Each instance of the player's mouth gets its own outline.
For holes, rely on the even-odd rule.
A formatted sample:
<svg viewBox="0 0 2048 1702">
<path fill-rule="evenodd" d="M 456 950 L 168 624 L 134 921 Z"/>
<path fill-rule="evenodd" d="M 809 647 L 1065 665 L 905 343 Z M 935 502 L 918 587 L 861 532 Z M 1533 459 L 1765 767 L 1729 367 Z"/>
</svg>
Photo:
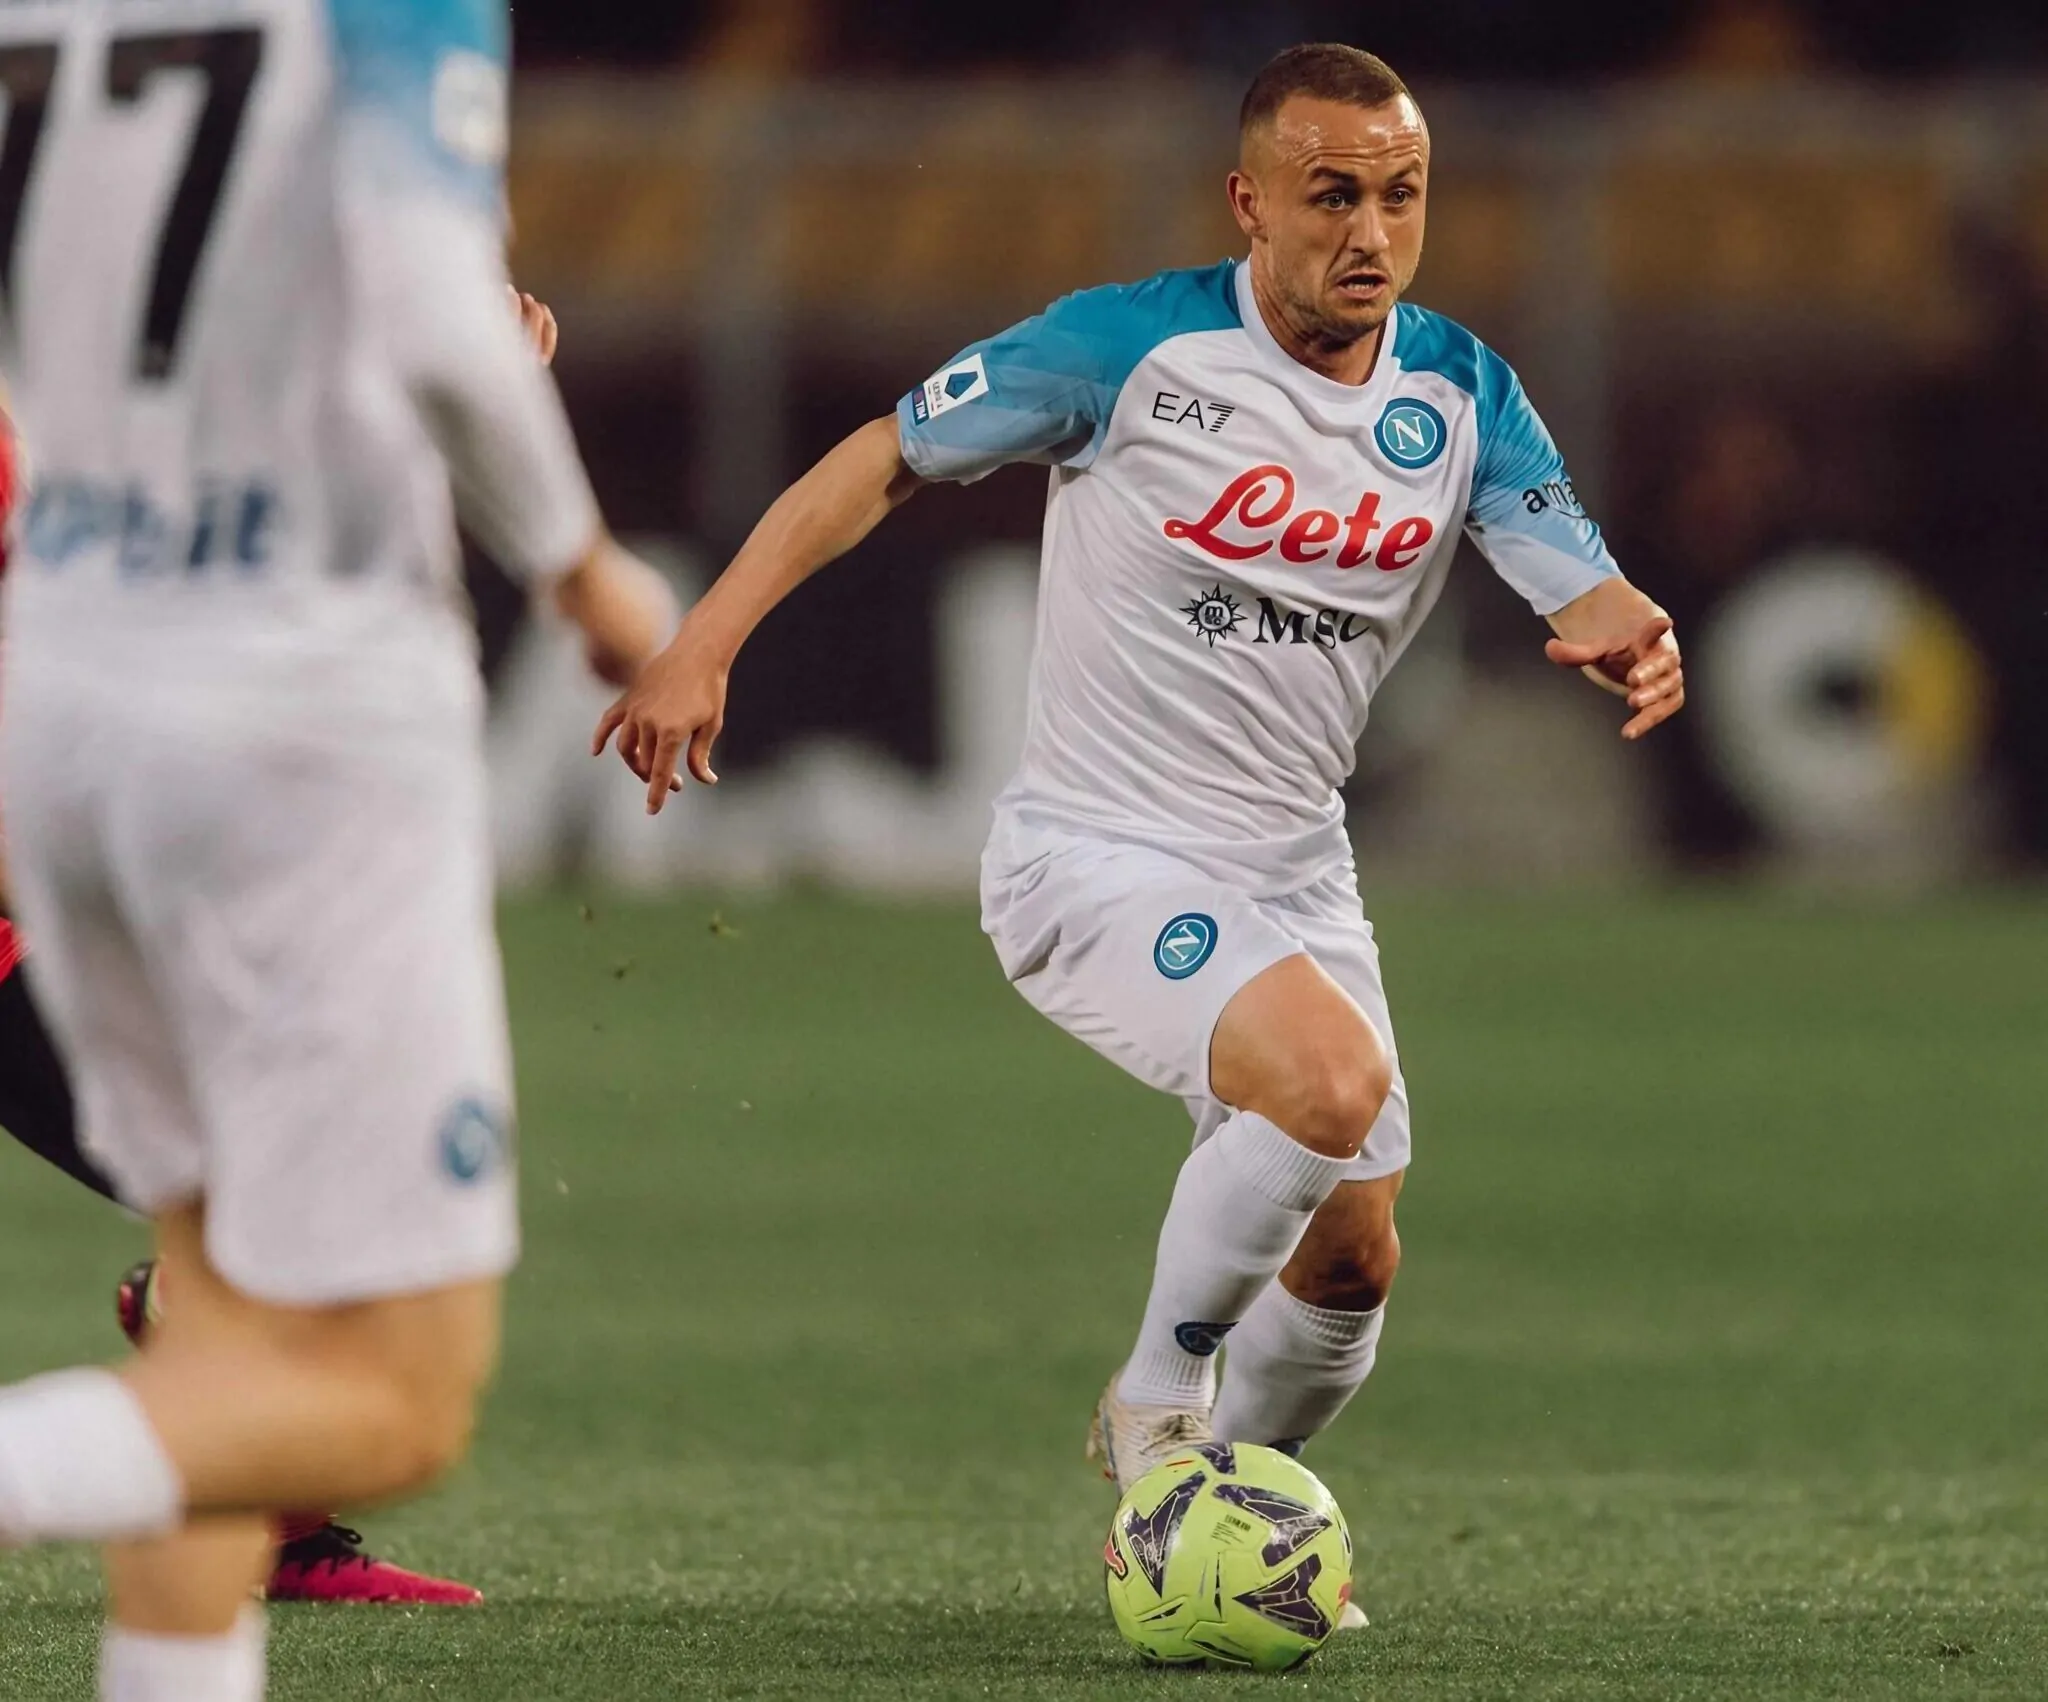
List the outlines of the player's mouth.
<svg viewBox="0 0 2048 1702">
<path fill-rule="evenodd" d="M 1391 281 L 1385 273 L 1369 270 L 1357 270 L 1340 275 L 1336 282 L 1337 293 L 1345 299 L 1362 303 L 1373 302 L 1390 289 Z"/>
</svg>

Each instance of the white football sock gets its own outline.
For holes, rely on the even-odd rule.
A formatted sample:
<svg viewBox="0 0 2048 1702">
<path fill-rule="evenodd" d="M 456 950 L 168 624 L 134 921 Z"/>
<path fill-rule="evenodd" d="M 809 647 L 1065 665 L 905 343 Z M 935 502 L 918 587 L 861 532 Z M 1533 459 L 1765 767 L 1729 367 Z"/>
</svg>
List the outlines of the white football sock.
<svg viewBox="0 0 2048 1702">
<path fill-rule="evenodd" d="M 1192 1152 L 1182 1167 L 1160 1235 L 1154 1278 L 1138 1342 L 1117 1383 L 1120 1396 L 1134 1403 L 1206 1408 L 1214 1397 L 1214 1355 L 1227 1334 L 1291 1255 L 1314 1212 L 1344 1178 L 1351 1161 L 1324 1156 L 1293 1140 L 1269 1120 L 1240 1111 Z"/>
<path fill-rule="evenodd" d="M 1373 1367 L 1385 1313 L 1385 1304 L 1366 1313 L 1321 1309 L 1298 1299 L 1276 1280 L 1256 1299 L 1229 1340 L 1226 1368 L 1213 1419 L 1217 1439 L 1270 1445 L 1299 1443 L 1327 1428 L 1366 1379 Z"/>
<path fill-rule="evenodd" d="M 266 1686 L 266 1621 L 260 1608 L 244 1608 L 235 1627 L 224 1635 L 190 1637 L 131 1631 L 117 1625 L 109 1626 L 103 1641 L 99 1680 L 100 1702 L 262 1702 Z"/>
<path fill-rule="evenodd" d="M 169 1533 L 182 1523 L 184 1486 L 137 1399 L 122 1380 L 105 1369 L 81 1369 L 51 1373 L 0 1390 L 0 1546 L 50 1540 L 123 1541 Z"/>
</svg>

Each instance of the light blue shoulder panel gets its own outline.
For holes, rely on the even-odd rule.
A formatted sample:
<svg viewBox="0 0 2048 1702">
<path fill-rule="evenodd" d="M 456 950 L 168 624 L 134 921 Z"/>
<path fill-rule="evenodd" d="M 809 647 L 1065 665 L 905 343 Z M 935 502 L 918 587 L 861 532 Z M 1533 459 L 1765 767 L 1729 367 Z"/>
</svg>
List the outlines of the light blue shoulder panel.
<svg viewBox="0 0 2048 1702">
<path fill-rule="evenodd" d="M 510 23 L 507 0 L 326 0 L 335 47 L 340 104 L 346 117 L 374 132 L 378 167 L 402 172 L 422 185 L 454 191 L 495 215 L 502 211 Z"/>
<path fill-rule="evenodd" d="M 1396 342 L 1397 357 L 1404 370 L 1437 372 L 1474 399 L 1479 450 L 1466 516 L 1467 531 L 1502 577 L 1540 613 L 1549 614 L 1620 572 L 1595 524 L 1579 503 L 1559 451 L 1512 369 L 1498 354 L 1457 323 L 1425 309 L 1403 304 Z"/>
<path fill-rule="evenodd" d="M 913 470 L 926 479 L 969 481 L 1016 460 L 1085 467 L 1100 449 L 1122 387 L 1138 364 L 1157 346 L 1180 334 L 1240 327 L 1235 288 L 1235 261 L 1209 267 L 1165 272 L 1136 284 L 1104 286 L 1063 297 L 1038 315 L 968 348 L 900 401 L 897 412 L 903 455 Z"/>
</svg>

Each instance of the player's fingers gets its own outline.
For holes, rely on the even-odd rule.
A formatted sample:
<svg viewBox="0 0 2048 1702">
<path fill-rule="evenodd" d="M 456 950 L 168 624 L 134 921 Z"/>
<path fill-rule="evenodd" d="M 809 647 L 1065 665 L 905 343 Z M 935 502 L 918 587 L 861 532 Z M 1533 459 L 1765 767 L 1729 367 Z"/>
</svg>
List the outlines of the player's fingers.
<svg viewBox="0 0 2048 1702">
<path fill-rule="evenodd" d="M 1673 623 L 1669 615 L 1659 614 L 1647 622 L 1638 632 L 1633 640 L 1632 647 L 1638 656 L 1648 656 L 1673 629 Z"/>
<path fill-rule="evenodd" d="M 1600 661 L 1607 653 L 1603 646 L 1584 643 L 1570 643 L 1553 637 L 1545 643 L 1545 653 L 1548 659 L 1561 666 L 1572 667 L 1587 667 Z"/>
<path fill-rule="evenodd" d="M 710 752 L 721 726 L 715 721 L 698 728 L 689 742 L 687 761 L 689 771 L 703 785 L 716 785 L 719 779 L 710 762 Z"/>
<path fill-rule="evenodd" d="M 644 782 L 650 781 L 661 743 L 661 735 L 655 723 L 643 717 L 636 717 L 633 723 L 634 737 L 633 755 L 630 764 L 636 776 Z"/>
<path fill-rule="evenodd" d="M 592 756 L 601 755 L 613 736 L 627 720 L 625 700 L 622 696 L 609 707 L 601 718 L 592 741 L 591 752 Z"/>
<path fill-rule="evenodd" d="M 1623 738 L 1631 740 L 1639 739 L 1677 713 L 1684 706 L 1685 698 L 1682 686 L 1677 692 L 1661 699 L 1639 712 L 1623 729 Z"/>
<path fill-rule="evenodd" d="M 552 366 L 559 343 L 559 327 L 557 319 L 552 310 L 544 304 L 538 304 L 538 342 L 540 357 L 544 365 Z"/>
<path fill-rule="evenodd" d="M 1650 680 L 1631 691 L 1628 698 L 1630 705 L 1637 708 L 1642 708 L 1678 693 L 1683 689 L 1682 675 L 1673 673 Z"/>
<path fill-rule="evenodd" d="M 629 718 L 619 733 L 616 748 L 621 759 L 638 778 L 644 781 L 647 775 L 647 763 L 642 753 L 642 728 L 637 718 Z"/>
<path fill-rule="evenodd" d="M 1631 686 L 1643 685 L 1672 674 L 1680 665 L 1680 658 L 1674 647 L 1661 645 L 1646 658 L 1630 669 L 1627 678 Z"/>
<path fill-rule="evenodd" d="M 677 760 L 683 748 L 683 736 L 673 732 L 663 732 L 655 744 L 648 770 L 644 777 L 648 783 L 647 810 L 650 815 L 658 814 L 674 786 Z"/>
</svg>

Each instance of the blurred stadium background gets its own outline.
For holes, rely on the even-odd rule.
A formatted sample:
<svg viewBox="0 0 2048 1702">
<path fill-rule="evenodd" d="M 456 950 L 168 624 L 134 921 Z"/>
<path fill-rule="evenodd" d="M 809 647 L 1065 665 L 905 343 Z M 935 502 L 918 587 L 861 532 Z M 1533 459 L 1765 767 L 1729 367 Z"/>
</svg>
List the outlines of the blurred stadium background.
<svg viewBox="0 0 2048 1702">
<path fill-rule="evenodd" d="M 2048 12 L 2035 0 L 1645 0 L 1629 6 L 1201 0 L 757 0 L 633 7 L 519 0 L 515 269 L 562 317 L 562 381 L 614 522 L 700 585 L 788 477 L 970 340 L 1076 287 L 1239 251 L 1220 193 L 1242 81 L 1278 45 L 1331 36 L 1378 50 L 1414 83 L 1435 128 L 1431 236 L 1417 299 L 1464 319 L 1516 361 L 1626 566 L 1678 614 L 1696 682 L 1686 717 L 1628 751 L 1608 702 L 1548 668 L 1536 625 L 1475 558 L 1375 710 L 1353 818 L 1417 1103 L 1419 1164 L 1402 1209 L 1409 1254 L 1377 1379 L 1312 1459 L 1352 1511 L 1375 1628 L 1284 1686 L 1334 1698 L 2037 1698 L 2048 1693 L 2047 1237 L 2048 865 Z M 446 1495 L 371 1522 L 381 1547 L 484 1584 L 484 1616 L 279 1615 L 277 1694 L 286 1698 L 1143 1697 L 1184 1690 L 1131 1667 L 1099 1602 L 1102 1491 L 1078 1461 L 1081 1422 L 1134 1322 L 1184 1131 L 1181 1113 L 1051 1030 L 1004 988 L 967 901 L 987 807 L 1019 736 L 1042 481 L 1020 470 L 921 498 L 768 623 L 738 672 L 719 788 L 648 824 L 623 772 L 582 755 L 600 697 L 480 562 L 531 1241 L 478 1461 Z M 61 1362 L 108 1326 L 103 1295 L 138 1234 L 9 1149 L 0 1192 L 0 1376 Z M 60 1555 L 0 1567 L 0 1695 L 78 1698 L 93 1626 L 88 1562 Z"/>
</svg>

